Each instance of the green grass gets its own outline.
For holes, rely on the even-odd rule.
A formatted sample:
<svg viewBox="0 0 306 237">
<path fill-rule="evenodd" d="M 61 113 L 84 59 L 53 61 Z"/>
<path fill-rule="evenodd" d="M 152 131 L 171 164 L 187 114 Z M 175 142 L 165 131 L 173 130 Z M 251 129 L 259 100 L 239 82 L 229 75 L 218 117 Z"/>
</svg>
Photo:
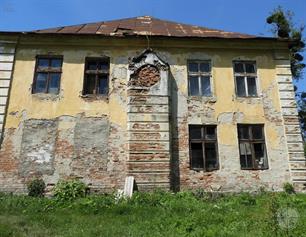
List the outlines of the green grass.
<svg viewBox="0 0 306 237">
<path fill-rule="evenodd" d="M 182 192 L 174 194 L 157 191 L 153 193 L 137 193 L 132 199 L 116 201 L 112 195 L 92 196 L 69 202 L 59 202 L 54 199 L 40 198 L 35 198 L 24 196 L 0 195 L 0 237 L 13 236 L 69 236 L 73 237 L 80 236 L 153 236 L 173 237 L 186 236 L 249 236 L 306 236 L 306 195 L 299 194 L 293 195 L 282 193 L 268 193 L 264 192 L 256 195 L 245 193 L 228 195 L 214 194 L 199 192 L 194 193 L 188 192 Z M 277 216 L 280 209 L 295 209 L 299 216 L 296 224 L 289 228 L 279 226 Z"/>
</svg>

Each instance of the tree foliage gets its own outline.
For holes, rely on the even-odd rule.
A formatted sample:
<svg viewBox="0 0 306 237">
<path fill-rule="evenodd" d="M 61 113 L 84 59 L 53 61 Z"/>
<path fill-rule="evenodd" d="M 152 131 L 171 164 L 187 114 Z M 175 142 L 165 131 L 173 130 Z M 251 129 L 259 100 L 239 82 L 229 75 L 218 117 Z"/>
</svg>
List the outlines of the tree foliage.
<svg viewBox="0 0 306 237">
<path fill-rule="evenodd" d="M 277 7 L 266 20 L 267 23 L 273 25 L 272 32 L 280 38 L 287 39 L 291 43 L 289 44 L 290 56 L 291 70 L 293 78 L 296 81 L 302 79 L 303 71 L 305 64 L 303 63 L 303 59 L 302 53 L 305 46 L 305 42 L 303 38 L 303 34 L 304 26 L 296 27 L 292 20 L 294 14 L 290 11 L 284 11 L 281 7 Z M 302 92 L 300 93 L 296 93 L 296 97 L 298 105 L 299 112 L 299 116 L 304 137 L 305 137 L 306 133 L 306 92 Z M 295 86 L 295 90 L 297 89 Z"/>
<path fill-rule="evenodd" d="M 305 64 L 302 62 L 304 58 L 301 54 L 305 46 L 305 43 L 303 39 L 303 34 L 304 26 L 296 27 L 292 20 L 293 14 L 290 10 L 286 12 L 280 7 L 279 7 L 273 11 L 270 16 L 266 19 L 267 23 L 272 25 L 273 27 L 272 31 L 280 38 L 289 39 L 290 43 L 289 47 L 290 51 L 291 71 L 294 79 L 297 80 L 301 79 L 303 69 L 305 68 Z"/>
</svg>

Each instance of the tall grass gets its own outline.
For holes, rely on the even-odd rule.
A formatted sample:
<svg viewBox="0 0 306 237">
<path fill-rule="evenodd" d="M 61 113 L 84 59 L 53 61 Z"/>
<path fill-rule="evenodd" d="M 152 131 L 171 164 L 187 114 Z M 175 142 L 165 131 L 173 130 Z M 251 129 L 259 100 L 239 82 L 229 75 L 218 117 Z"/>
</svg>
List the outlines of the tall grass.
<svg viewBox="0 0 306 237">
<path fill-rule="evenodd" d="M 245 193 L 224 195 L 201 192 L 184 192 L 174 193 L 157 191 L 152 193 L 137 193 L 130 199 L 115 200 L 113 195 L 90 196 L 85 198 L 80 198 L 74 201 L 57 201 L 53 199 L 6 195 L 0 195 L 0 237 L 13 236 L 119 236 L 176 236 L 266 236 L 306 236 L 306 195 L 298 194 L 289 195 L 285 193 L 268 193 L 264 192 L 256 195 Z M 295 209 L 299 214 L 299 218 L 296 224 L 288 229 L 283 229 L 278 223 L 278 210 L 289 207 Z"/>
</svg>

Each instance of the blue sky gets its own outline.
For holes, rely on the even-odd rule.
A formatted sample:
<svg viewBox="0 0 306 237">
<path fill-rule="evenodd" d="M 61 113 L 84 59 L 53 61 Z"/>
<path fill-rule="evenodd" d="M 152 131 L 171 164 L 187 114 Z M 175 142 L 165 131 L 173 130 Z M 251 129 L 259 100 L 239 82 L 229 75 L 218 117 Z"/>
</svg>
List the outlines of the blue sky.
<svg viewBox="0 0 306 237">
<path fill-rule="evenodd" d="M 179 22 L 244 33 L 267 36 L 272 36 L 269 31 L 270 26 L 265 23 L 266 16 L 277 6 L 281 6 L 294 12 L 294 21 L 299 25 L 306 24 L 306 0 L 259 0 L 255 1 L 237 0 L 150 0 L 0 0 L 0 31 L 25 31 L 60 26 L 115 19 L 145 15 L 150 15 L 158 18 L 171 20 Z M 298 85 L 300 90 L 306 91 L 306 69 L 304 73 L 304 78 Z"/>
</svg>

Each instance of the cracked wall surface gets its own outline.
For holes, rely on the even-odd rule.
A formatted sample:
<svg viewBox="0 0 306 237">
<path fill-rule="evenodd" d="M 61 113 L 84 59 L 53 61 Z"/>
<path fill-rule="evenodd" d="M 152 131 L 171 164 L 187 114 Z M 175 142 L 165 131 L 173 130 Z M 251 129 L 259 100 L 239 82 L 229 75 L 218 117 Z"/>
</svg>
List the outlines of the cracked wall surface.
<svg viewBox="0 0 306 237">
<path fill-rule="evenodd" d="M 239 48 L 225 47 L 222 42 L 204 45 L 194 48 L 189 45 L 181 46 L 181 42 L 170 42 L 156 45 L 154 49 L 163 61 L 169 64 L 169 97 L 151 95 L 158 92 L 159 85 L 154 74 L 151 91 L 128 89 L 130 74 L 129 65 L 130 59 L 140 54 L 145 47 L 131 43 L 127 46 L 119 41 L 104 42 L 104 46 L 92 46 L 84 39 L 76 45 L 33 44 L 25 41 L 19 46 L 15 56 L 14 74 L 6 117 L 3 142 L 0 152 L 0 191 L 26 192 L 26 182 L 37 176 L 44 178 L 49 191 L 59 179 L 77 178 L 87 183 L 93 191 L 111 191 L 123 187 L 125 177 L 134 170 L 165 171 L 154 181 L 170 182 L 172 189 L 203 188 L 209 190 L 234 191 L 252 191 L 264 187 L 270 190 L 281 190 L 283 183 L 292 181 L 288 160 L 289 156 L 287 145 L 291 147 L 291 152 L 296 151 L 294 142 L 288 145 L 287 130 L 299 132 L 297 127 L 284 126 L 284 113 L 289 113 L 293 111 L 283 111 L 279 99 L 285 92 L 290 99 L 293 94 L 289 91 L 279 92 L 279 84 L 276 79 L 277 75 L 274 53 L 270 46 L 263 49 L 257 48 L 252 44 Z M 218 153 L 220 169 L 210 172 L 190 170 L 188 124 L 217 124 Z M 264 124 L 269 170 L 241 170 L 240 166 L 237 130 L 237 123 Z M 63 62 L 60 91 L 59 95 L 31 94 L 36 55 L 63 55 Z M 102 55 L 110 58 L 109 94 L 107 98 L 94 99 L 84 98 L 82 94 L 85 57 L 98 57 Z M 212 97 L 198 97 L 188 96 L 187 69 L 187 60 L 210 60 L 212 67 Z M 257 98 L 236 98 L 232 64 L 232 60 L 249 60 L 256 61 L 259 93 Z M 138 150 L 169 150 L 169 154 L 164 152 L 147 153 L 145 163 Z M 149 137 L 151 141 L 133 145 L 129 140 L 143 141 Z M 304 173 L 299 170 L 300 180 L 305 179 Z M 141 174 L 135 181 L 142 183 Z M 301 162 L 292 164 L 298 166 L 305 161 L 301 158 Z M 299 182 L 299 190 L 303 189 L 303 183 Z M 115 43 L 121 47 L 113 47 Z M 135 148 L 136 152 L 128 151 Z"/>
</svg>

